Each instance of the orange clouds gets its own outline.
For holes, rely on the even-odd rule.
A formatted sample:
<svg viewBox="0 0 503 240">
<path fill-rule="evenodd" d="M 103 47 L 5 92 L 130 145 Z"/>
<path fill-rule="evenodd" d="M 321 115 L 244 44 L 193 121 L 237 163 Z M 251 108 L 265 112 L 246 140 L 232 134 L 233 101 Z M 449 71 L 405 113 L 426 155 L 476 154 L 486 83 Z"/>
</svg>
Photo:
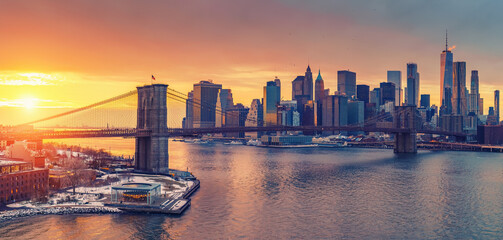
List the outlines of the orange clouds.
<svg viewBox="0 0 503 240">
<path fill-rule="evenodd" d="M 150 75 L 154 74 L 158 80 L 180 91 L 189 91 L 194 83 L 204 79 L 211 79 L 227 88 L 232 88 L 236 101 L 248 105 L 253 98 L 262 98 L 262 85 L 277 76 L 281 79 L 284 99 L 290 98 L 292 81 L 296 75 L 302 75 L 308 63 L 315 69 L 320 68 L 327 88 L 335 90 L 337 70 L 348 69 L 357 72 L 357 82 L 376 86 L 386 79 L 386 71 L 392 69 L 405 71 L 406 61 L 417 61 L 421 78 L 421 93 L 431 93 L 432 102 L 438 105 L 440 53 L 443 49 L 443 34 L 445 27 L 439 27 L 438 40 L 413 27 L 390 24 L 373 12 L 366 12 L 364 7 L 355 7 L 350 4 L 312 2 L 306 3 L 295 3 L 276 1 L 202 1 L 131 1 L 43 1 L 3 1 L 0 11 L 0 72 L 9 72 L 9 76 L 0 75 L 0 95 L 10 101 L 22 98 L 22 92 L 39 99 L 68 103 L 73 107 L 81 106 L 129 91 L 137 85 L 150 82 Z M 468 71 L 476 64 L 481 75 L 481 85 L 491 82 L 496 86 L 499 68 L 491 56 L 475 56 L 473 48 L 464 47 L 453 55 L 455 59 L 467 60 Z M 55 79 L 44 77 L 35 78 L 18 75 L 32 72 L 50 76 L 58 74 Z M 492 99 L 490 93 L 482 92 L 484 99 Z M 379 5 L 378 11 L 386 11 L 385 5 Z"/>
</svg>

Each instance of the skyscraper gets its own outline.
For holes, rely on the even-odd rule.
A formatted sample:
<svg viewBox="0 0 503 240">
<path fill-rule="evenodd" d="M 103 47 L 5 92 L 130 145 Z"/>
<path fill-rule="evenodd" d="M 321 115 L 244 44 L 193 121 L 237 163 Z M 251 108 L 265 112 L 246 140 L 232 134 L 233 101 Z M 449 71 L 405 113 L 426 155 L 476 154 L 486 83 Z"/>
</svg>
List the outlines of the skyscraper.
<svg viewBox="0 0 503 240">
<path fill-rule="evenodd" d="M 216 113 L 215 122 L 215 127 L 223 127 L 224 125 L 225 111 L 222 110 L 222 104 L 220 91 L 219 94 L 217 96 L 216 108 L 215 115 Z"/>
<path fill-rule="evenodd" d="M 275 81 L 268 81 L 266 87 L 265 85 L 263 91 L 263 95 L 264 101 L 263 99 L 264 121 L 264 125 L 267 126 L 273 126 L 278 124 L 277 121 L 277 106 L 279 103 L 281 98 L 280 93 L 280 87 L 277 86 Z"/>
<path fill-rule="evenodd" d="M 453 88 L 452 86 L 453 94 L 452 108 L 454 114 L 465 116 L 467 115 L 467 109 L 466 86 L 466 62 L 455 62 L 453 72 Z"/>
<path fill-rule="evenodd" d="M 337 91 L 344 94 L 349 98 L 353 97 L 351 96 L 356 96 L 356 73 L 349 71 L 343 70 L 345 71 L 338 71 L 338 86 Z"/>
<path fill-rule="evenodd" d="M 321 76 L 321 74 L 320 69 L 317 78 L 315 82 L 315 93 L 316 113 L 316 125 L 321 127 L 322 123 L 322 103 L 325 95 L 324 82 Z"/>
<path fill-rule="evenodd" d="M 260 100 L 258 99 L 253 99 L 251 104 L 250 107 L 245 124 L 245 126 L 255 127 L 259 126 L 263 126 L 263 114 L 264 112 L 262 104 Z M 248 133 L 253 137 L 258 139 L 261 135 L 260 131 L 256 133 Z"/>
<path fill-rule="evenodd" d="M 313 100 L 313 79 L 311 70 L 309 64 L 306 70 L 303 87 L 303 95 L 307 95 L 308 96 L 308 100 Z"/>
<path fill-rule="evenodd" d="M 276 85 L 276 86 L 280 88 L 280 94 L 281 92 L 281 83 L 280 79 L 276 76 L 274 81 Z"/>
<path fill-rule="evenodd" d="M 323 100 L 324 96 L 324 80 L 322 79 L 320 69 L 319 72 L 315 82 L 315 101 L 318 102 Z"/>
<path fill-rule="evenodd" d="M 216 104 L 219 92 L 222 87 L 222 84 L 215 84 L 211 81 L 202 80 L 198 83 L 194 84 L 193 89 L 193 127 L 198 128 L 215 127 L 216 108 Z"/>
<path fill-rule="evenodd" d="M 479 82 L 478 71 L 474 69 L 471 73 L 471 82 L 470 89 L 469 102 L 470 100 L 469 108 L 470 106 L 469 112 L 475 113 L 476 115 L 479 114 L 479 104 L 480 100 L 479 87 Z"/>
<path fill-rule="evenodd" d="M 348 101 L 348 119 L 347 121 L 348 125 L 362 125 L 364 122 L 364 107 L 365 103 L 362 101 Z"/>
<path fill-rule="evenodd" d="M 407 66 L 407 92 L 408 90 L 407 97 L 407 105 L 412 106 L 419 106 L 419 74 L 417 71 L 417 64 L 415 63 L 408 63 Z"/>
<path fill-rule="evenodd" d="M 377 109 L 379 109 L 380 105 L 382 104 L 381 101 L 380 92 L 380 88 L 374 88 L 370 93 L 370 100 L 369 98 L 370 103 L 374 103 Z"/>
<path fill-rule="evenodd" d="M 428 94 L 421 94 L 420 105 L 420 107 L 425 108 L 429 108 L 430 106 L 430 95 Z"/>
<path fill-rule="evenodd" d="M 494 114 L 496 117 L 497 124 L 499 125 L 500 118 L 500 92 L 499 90 L 495 90 L 494 93 Z"/>
<path fill-rule="evenodd" d="M 297 103 L 294 99 L 290 101 L 280 101 L 278 108 L 278 124 L 286 126 L 300 126 L 300 117 L 298 112 L 297 111 Z"/>
<path fill-rule="evenodd" d="M 440 93 L 442 106 L 441 107 L 441 112 L 444 114 L 452 114 L 452 104 L 453 70 L 453 56 L 452 52 L 448 49 L 447 38 L 447 32 L 446 34 L 446 42 L 445 49 L 441 55 L 441 68 L 440 70 L 441 74 L 440 79 L 441 91 Z"/>
<path fill-rule="evenodd" d="M 292 99 L 297 101 L 297 105 L 299 114 L 300 114 L 302 124 L 306 123 L 306 121 L 302 121 L 305 118 L 314 119 L 314 110 L 307 113 L 309 116 L 304 116 L 304 112 L 305 106 L 303 106 L 313 100 L 313 83 L 311 70 L 309 65 L 304 76 L 299 76 L 294 80 L 292 82 Z M 310 116 L 311 114 L 312 112 L 313 116 Z"/>
<path fill-rule="evenodd" d="M 395 106 L 400 106 L 402 103 L 402 95 L 401 76 L 401 71 L 387 71 L 387 82 L 390 82 L 395 84 Z"/>
<path fill-rule="evenodd" d="M 392 82 L 383 82 L 381 83 L 380 84 L 380 101 L 381 105 L 386 103 L 387 102 L 393 102 L 393 105 L 395 105 L 395 101 L 396 89 L 395 84 Z"/>
<path fill-rule="evenodd" d="M 220 92 L 221 107 L 223 111 L 234 106 L 233 98 L 232 94 L 231 89 L 221 89 Z"/>
<path fill-rule="evenodd" d="M 296 99 L 296 96 L 304 95 L 304 80 L 305 76 L 297 76 L 292 82 L 292 99 Z"/>
<path fill-rule="evenodd" d="M 479 108 L 479 113 L 477 114 L 481 115 L 484 115 L 483 108 L 484 110 L 484 100 L 483 98 L 479 98 L 478 104 Z"/>
<path fill-rule="evenodd" d="M 348 119 L 348 97 L 341 95 L 326 95 L 323 101 L 323 112 L 325 113 L 323 116 L 323 126 L 343 126 L 347 125 Z"/>
<path fill-rule="evenodd" d="M 249 112 L 249 108 L 244 107 L 241 103 L 238 103 L 238 104 L 228 107 L 225 113 L 225 118 L 226 120 L 225 125 L 229 127 L 244 127 L 246 123 L 247 116 Z M 245 132 L 235 132 L 233 133 L 225 133 L 226 138 L 227 137 L 235 137 L 244 138 L 245 136 Z"/>
<path fill-rule="evenodd" d="M 215 123 L 215 127 L 220 127 L 225 126 L 225 122 L 226 115 L 225 113 L 228 109 L 233 107 L 234 105 L 231 89 L 221 89 L 219 92 L 217 99 L 217 103 L 216 108 L 217 109 L 216 114 Z"/>
<path fill-rule="evenodd" d="M 369 103 L 369 99 L 370 87 L 367 85 L 357 85 L 357 98 L 359 101 L 363 101 L 365 103 Z"/>
<path fill-rule="evenodd" d="M 185 121 L 184 128 L 193 128 L 193 98 L 194 92 L 192 91 L 188 93 L 186 103 L 186 116 Z"/>
</svg>

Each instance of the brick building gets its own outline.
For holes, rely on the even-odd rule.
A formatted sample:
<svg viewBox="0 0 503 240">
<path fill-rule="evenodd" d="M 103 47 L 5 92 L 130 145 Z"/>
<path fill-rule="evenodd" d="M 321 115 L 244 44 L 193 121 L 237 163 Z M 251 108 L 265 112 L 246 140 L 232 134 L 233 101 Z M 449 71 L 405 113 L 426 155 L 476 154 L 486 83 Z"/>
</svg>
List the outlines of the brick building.
<svg viewBox="0 0 503 240">
<path fill-rule="evenodd" d="M 32 199 L 34 197 L 41 197 L 47 195 L 48 185 L 48 169 L 34 169 L 31 163 L 2 158 L 0 158 L 0 204 L 7 204 L 20 201 Z"/>
</svg>

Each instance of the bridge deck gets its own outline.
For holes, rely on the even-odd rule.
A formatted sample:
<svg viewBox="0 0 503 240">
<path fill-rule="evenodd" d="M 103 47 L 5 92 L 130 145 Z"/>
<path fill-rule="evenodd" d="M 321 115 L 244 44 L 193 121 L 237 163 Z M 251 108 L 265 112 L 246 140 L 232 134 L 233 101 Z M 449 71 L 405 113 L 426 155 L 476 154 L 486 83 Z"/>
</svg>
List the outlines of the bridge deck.
<svg viewBox="0 0 503 240">
<path fill-rule="evenodd" d="M 411 129 L 399 128 L 386 128 L 347 126 L 269 126 L 265 127 L 231 127 L 209 128 L 195 128 L 191 129 L 173 128 L 168 128 L 157 135 L 172 137 L 183 136 L 190 136 L 215 133 L 246 132 L 274 132 L 278 131 L 282 132 L 295 131 L 324 132 L 338 131 L 365 132 L 405 133 L 420 133 L 444 135 L 462 137 L 467 135 L 463 133 L 456 133 L 433 130 L 419 130 L 415 131 Z M 148 137 L 152 135 L 151 130 L 133 129 L 117 129 L 85 130 L 58 131 L 48 130 L 35 130 L 30 132 L 4 133 L 0 134 L 0 140 L 25 140 L 48 139 L 77 138 L 121 137 Z"/>
</svg>

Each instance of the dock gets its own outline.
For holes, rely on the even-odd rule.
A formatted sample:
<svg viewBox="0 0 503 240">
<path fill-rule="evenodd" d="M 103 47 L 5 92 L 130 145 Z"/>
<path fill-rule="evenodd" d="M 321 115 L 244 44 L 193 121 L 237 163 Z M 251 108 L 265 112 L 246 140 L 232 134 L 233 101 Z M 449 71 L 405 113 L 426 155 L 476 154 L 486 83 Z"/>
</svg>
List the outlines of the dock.
<svg viewBox="0 0 503 240">
<path fill-rule="evenodd" d="M 199 189 L 200 185 L 200 181 L 196 179 L 196 180 L 191 181 L 193 184 L 183 192 L 179 193 L 175 193 L 168 196 L 161 197 L 151 204 L 147 204 L 130 202 L 125 202 L 120 203 L 114 202 L 108 202 L 103 205 L 117 208 L 123 211 L 135 212 L 148 213 L 158 213 L 180 215 L 191 205 L 191 201 L 190 196 Z"/>
</svg>

